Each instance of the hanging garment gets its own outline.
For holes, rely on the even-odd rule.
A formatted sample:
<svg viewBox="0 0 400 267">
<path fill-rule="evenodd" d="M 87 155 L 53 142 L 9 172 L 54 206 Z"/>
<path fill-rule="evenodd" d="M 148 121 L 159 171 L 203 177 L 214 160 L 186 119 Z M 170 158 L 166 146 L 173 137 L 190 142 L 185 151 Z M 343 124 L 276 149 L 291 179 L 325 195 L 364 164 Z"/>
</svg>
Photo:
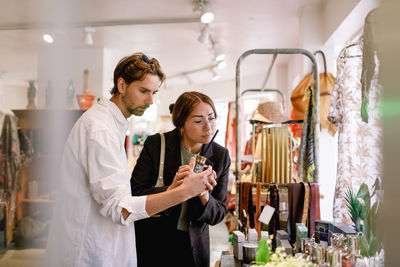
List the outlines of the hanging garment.
<svg viewBox="0 0 400 267">
<path fill-rule="evenodd" d="M 349 187 L 357 192 L 361 183 L 365 182 L 370 189 L 376 178 L 382 174 L 382 156 L 381 145 L 382 131 L 379 125 L 379 119 L 380 117 L 378 105 L 379 94 L 381 90 L 377 83 L 377 77 L 376 73 L 371 82 L 371 86 L 369 92 L 369 102 L 368 109 L 369 119 L 368 123 L 363 122 L 360 115 L 361 103 L 361 83 L 360 83 L 362 64 L 362 44 L 360 43 L 345 48 L 340 54 L 337 61 L 337 78 L 332 97 L 332 103 L 330 108 L 329 121 L 338 126 L 339 130 L 338 143 L 338 155 L 337 174 L 333 210 L 333 215 L 334 221 L 342 223 L 351 223 L 345 199 L 345 193 Z"/>
<path fill-rule="evenodd" d="M 20 148 L 17 125 L 17 118 L 9 114 L 3 113 L 0 117 L 0 200 L 7 202 L 8 208 L 6 212 L 8 212 L 7 216 L 3 213 L 4 209 L 0 209 L 0 222 L 6 216 L 6 229 L 13 226 L 16 210 L 16 200 L 17 190 L 19 186 L 19 174 L 22 166 L 21 159 Z M 12 232 L 6 231 L 6 245 L 10 244 L 12 237 Z"/>
<path fill-rule="evenodd" d="M 288 184 L 288 194 L 289 202 L 288 200 L 289 206 L 289 214 L 288 218 L 290 227 L 290 240 L 293 244 L 296 240 L 296 223 L 301 223 L 302 221 L 303 209 L 304 205 L 305 193 L 304 183 L 290 183 L 292 184 Z"/>
<path fill-rule="evenodd" d="M 235 159 L 236 153 L 236 138 L 237 140 L 236 133 L 236 128 L 238 124 L 236 120 L 236 106 L 235 102 L 229 102 L 228 107 L 227 124 L 226 129 L 225 144 L 225 148 L 227 148 L 231 157 Z M 242 111 L 241 114 L 243 114 Z"/>
<path fill-rule="evenodd" d="M 25 131 L 19 128 L 18 132 L 18 136 L 20 149 L 21 161 L 21 168 L 27 168 L 32 159 L 34 152 L 34 148 L 32 142 L 32 140 L 30 139 Z"/>
<path fill-rule="evenodd" d="M 301 137 L 302 129 L 302 125 L 300 124 L 291 124 L 290 127 L 293 134 L 293 137 L 299 137 L 299 138 Z M 291 120 L 296 120 L 295 113 L 294 115 L 294 111 L 293 109 L 290 116 Z"/>
<path fill-rule="evenodd" d="M 364 122 L 368 122 L 369 117 L 368 112 L 368 105 L 369 93 L 370 89 L 373 85 L 372 82 L 374 78 L 375 72 L 378 72 L 377 68 L 378 62 L 376 53 L 377 47 L 376 39 L 377 31 L 377 8 L 370 11 L 366 17 L 364 27 L 363 49 L 362 72 L 361 79 L 362 91 L 362 95 L 361 116 Z"/>
<path fill-rule="evenodd" d="M 302 218 L 301 222 L 305 225 L 307 225 L 309 220 L 308 219 L 309 215 L 310 197 L 310 185 L 306 183 L 302 183 L 304 186 L 304 200 L 303 209 Z"/>
<path fill-rule="evenodd" d="M 328 128 L 328 129 L 332 127 L 331 123 L 327 119 L 332 98 L 331 94 L 335 83 L 335 77 L 330 73 L 319 73 L 320 106 L 320 123 L 322 128 Z M 304 78 L 293 91 L 291 95 L 291 100 L 293 108 L 294 119 L 299 120 L 304 120 L 309 101 L 309 97 L 307 93 L 308 88 L 313 86 L 313 77 L 312 73 L 310 73 L 304 77 Z"/>
<path fill-rule="evenodd" d="M 310 199 L 309 212 L 310 210 L 309 219 L 309 223 L 308 227 L 310 235 L 314 234 L 315 230 L 315 222 L 316 220 L 320 220 L 320 198 L 319 187 L 318 183 L 311 183 L 309 184 L 310 188 Z"/>
<path fill-rule="evenodd" d="M 246 227 L 248 223 L 249 218 L 248 217 L 249 198 L 249 194 L 251 189 L 251 183 L 247 182 L 244 182 L 240 184 L 240 190 L 239 194 L 240 198 L 239 203 L 239 217 L 243 225 L 243 227 Z M 247 212 L 245 213 L 245 215 L 243 211 Z M 246 218 L 245 216 L 246 214 Z"/>
<path fill-rule="evenodd" d="M 261 160 L 262 172 L 261 181 L 265 183 L 292 183 L 292 163 L 293 155 L 292 151 L 293 145 L 288 125 L 283 125 L 275 127 L 262 128 L 260 133 L 258 134 L 255 152 L 255 156 Z"/>
<path fill-rule="evenodd" d="M 17 121 L 16 117 L 9 114 L 4 114 L 2 120 L 0 136 L 0 189 L 7 193 L 17 189 L 18 174 L 20 170 L 21 166 L 20 148 L 19 143 L 17 125 Z"/>
<path fill-rule="evenodd" d="M 316 117 L 315 112 L 318 107 L 314 107 L 314 102 L 313 91 L 311 87 L 309 89 L 310 96 L 309 99 L 309 104 L 304 118 L 302 134 L 297 171 L 298 176 L 302 182 L 318 182 L 317 178 L 318 178 L 317 148 L 318 148 L 318 131 L 315 131 L 316 121 Z"/>
<path fill-rule="evenodd" d="M 279 230 L 279 193 L 278 187 L 275 185 L 271 185 L 269 188 L 270 195 L 269 204 L 271 207 L 275 208 L 275 210 L 269 223 L 268 227 L 268 231 L 270 235 L 273 235 L 272 246 L 273 250 L 275 250 L 276 246 L 276 234 L 277 230 Z"/>
<path fill-rule="evenodd" d="M 255 212 L 253 202 L 252 186 L 250 184 L 248 196 L 249 196 L 247 211 L 250 228 L 254 228 L 255 226 L 255 217 L 254 219 Z"/>
<path fill-rule="evenodd" d="M 258 234 L 258 238 L 262 237 L 261 236 L 261 222 L 257 219 L 260 217 L 261 211 L 261 183 L 259 182 L 257 182 L 256 187 L 256 206 L 255 219 L 256 217 L 255 224 L 255 229 L 256 229 Z"/>
</svg>

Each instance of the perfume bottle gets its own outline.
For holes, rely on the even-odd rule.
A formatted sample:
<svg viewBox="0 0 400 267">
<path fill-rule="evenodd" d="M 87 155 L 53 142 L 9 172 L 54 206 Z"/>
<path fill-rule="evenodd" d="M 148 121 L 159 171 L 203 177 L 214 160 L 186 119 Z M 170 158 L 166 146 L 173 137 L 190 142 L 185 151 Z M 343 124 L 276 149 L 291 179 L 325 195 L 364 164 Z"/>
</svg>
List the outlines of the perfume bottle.
<svg viewBox="0 0 400 267">
<path fill-rule="evenodd" d="M 342 267 L 353 267 L 355 262 L 355 255 L 348 253 L 343 253 L 342 256 Z"/>
<path fill-rule="evenodd" d="M 204 169 L 205 164 L 206 160 L 206 158 L 202 156 L 198 155 L 197 154 L 194 170 L 195 173 L 199 173 L 203 171 Z"/>
</svg>

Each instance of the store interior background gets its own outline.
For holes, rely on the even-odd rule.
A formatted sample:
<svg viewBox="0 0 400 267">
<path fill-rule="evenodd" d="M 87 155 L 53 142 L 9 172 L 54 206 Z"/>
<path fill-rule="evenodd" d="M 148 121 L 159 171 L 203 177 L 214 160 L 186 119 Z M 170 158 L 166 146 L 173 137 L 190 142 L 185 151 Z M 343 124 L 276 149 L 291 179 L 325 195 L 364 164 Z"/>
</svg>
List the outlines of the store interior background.
<svg viewBox="0 0 400 267">
<path fill-rule="evenodd" d="M 140 50 L 160 62 L 167 77 L 155 100 L 155 104 L 143 118 L 132 118 L 132 131 L 145 131 L 148 126 L 151 134 L 160 130 L 160 116 L 168 115 L 168 107 L 183 91 L 196 90 L 209 95 L 217 104 L 218 110 L 223 118 L 228 101 L 235 101 L 235 71 L 238 58 L 247 50 L 261 48 L 303 48 L 312 52 L 320 49 L 325 53 L 328 71 L 336 75 L 336 59 L 341 49 L 361 36 L 365 16 L 380 3 L 376 0 L 225 0 L 208 0 L 203 3 L 215 14 L 215 19 L 207 26 L 214 42 L 214 47 L 200 43 L 198 38 L 204 25 L 199 21 L 198 0 L 159 0 L 137 1 L 118 0 L 56 1 L 39 0 L 35 1 L 1 1 L 0 25 L 0 106 L 2 111 L 26 108 L 28 81 L 35 81 L 37 92 L 37 108 L 45 108 L 45 89 L 50 79 L 61 100 L 64 96 L 69 80 L 73 81 L 77 93 L 83 93 L 83 70 L 89 69 L 89 87 L 97 97 L 110 97 L 109 90 L 113 85 L 112 78 L 114 68 L 120 58 Z M 323 130 L 320 135 L 320 189 L 323 196 L 321 200 L 321 220 L 332 220 L 332 209 L 336 175 L 337 149 L 337 136 L 333 137 Z M 275 63 L 266 87 L 280 89 L 286 96 L 285 112 L 288 116 L 291 110 L 290 99 L 291 92 L 304 76 L 310 72 L 311 66 L 309 59 L 301 55 L 279 56 Z M 272 56 L 251 55 L 242 66 L 242 89 L 259 88 L 265 78 Z M 216 49 L 226 54 L 224 69 L 219 69 L 214 58 Z M 84 27 L 93 27 L 93 45 L 84 44 Z M 46 44 L 41 37 L 46 33 L 54 34 L 54 44 Z M 224 126 L 221 122 L 218 142 L 224 144 Z M 213 82 L 211 68 L 221 77 Z M 318 56 L 319 70 L 323 71 L 322 61 Z M 249 113 L 256 108 L 251 105 Z M 80 108 L 74 99 L 75 108 Z"/>
<path fill-rule="evenodd" d="M 328 72 L 336 73 L 336 58 L 342 48 L 361 35 L 365 15 L 379 4 L 376 0 L 303 0 L 267 1 L 263 0 L 241 1 L 205 1 L 205 5 L 214 13 L 215 17 L 208 27 L 214 43 L 214 48 L 197 40 L 204 25 L 200 21 L 200 12 L 194 9 L 198 6 L 197 1 L 188 0 L 152 1 L 43 1 L 34 2 L 26 1 L 3 1 L 0 27 L 0 106 L 5 110 L 26 108 L 28 81 L 34 79 L 37 89 L 37 106 L 42 109 L 45 105 L 45 89 L 50 79 L 55 90 L 64 97 L 69 80 L 73 81 L 76 93 L 83 93 L 83 69 L 89 69 L 89 87 L 97 97 L 110 97 L 109 91 L 113 84 L 112 78 L 114 67 L 121 57 L 140 51 L 159 60 L 168 78 L 157 95 L 153 109 L 148 111 L 145 118 L 132 118 L 133 132 L 140 132 L 150 127 L 152 133 L 159 131 L 160 123 L 153 123 L 161 116 L 169 114 L 168 107 L 185 90 L 198 90 L 210 96 L 216 102 L 222 117 L 226 110 L 228 101 L 235 101 L 235 75 L 237 59 L 247 50 L 261 48 L 303 48 L 312 52 L 322 50 L 326 56 Z M 280 89 L 286 96 L 286 114 L 290 115 L 290 94 L 303 77 L 311 71 L 311 61 L 302 55 L 278 55 L 265 88 Z M 337 157 L 336 139 L 323 130 L 320 137 L 320 189 L 323 196 L 321 200 L 321 218 L 331 221 Z M 242 89 L 260 88 L 265 78 L 272 56 L 264 55 L 252 55 L 242 63 Z M 216 65 L 214 50 L 221 50 L 225 55 L 226 69 L 212 68 L 221 77 L 216 81 L 212 80 L 213 75 L 209 68 L 201 71 L 196 70 Z M 93 45 L 84 44 L 84 28 L 93 25 L 111 25 L 94 27 Z M 41 37 L 46 33 L 53 33 L 54 44 L 45 43 Z M 217 142 L 224 144 L 224 126 L 222 118 Z M 261 97 L 279 98 L 276 94 L 270 93 Z M 323 71 L 322 59 L 318 56 L 319 70 Z M 250 114 L 256 106 L 247 106 Z M 80 108 L 74 99 L 75 108 Z"/>
</svg>

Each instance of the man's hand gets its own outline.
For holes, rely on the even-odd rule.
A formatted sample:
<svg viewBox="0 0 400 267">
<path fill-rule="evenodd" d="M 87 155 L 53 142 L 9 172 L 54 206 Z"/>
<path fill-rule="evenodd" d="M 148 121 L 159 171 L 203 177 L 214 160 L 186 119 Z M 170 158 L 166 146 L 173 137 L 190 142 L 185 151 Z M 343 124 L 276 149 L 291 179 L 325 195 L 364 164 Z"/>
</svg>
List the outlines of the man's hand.
<svg viewBox="0 0 400 267">
<path fill-rule="evenodd" d="M 122 208 L 121 212 L 124 220 L 126 220 L 129 216 L 131 213 L 129 212 L 124 208 Z"/>
<path fill-rule="evenodd" d="M 167 191 L 179 186 L 180 185 L 183 183 L 183 179 L 188 175 L 191 170 L 189 165 L 181 165 L 175 175 L 174 179 L 172 183 L 167 189 Z"/>
</svg>

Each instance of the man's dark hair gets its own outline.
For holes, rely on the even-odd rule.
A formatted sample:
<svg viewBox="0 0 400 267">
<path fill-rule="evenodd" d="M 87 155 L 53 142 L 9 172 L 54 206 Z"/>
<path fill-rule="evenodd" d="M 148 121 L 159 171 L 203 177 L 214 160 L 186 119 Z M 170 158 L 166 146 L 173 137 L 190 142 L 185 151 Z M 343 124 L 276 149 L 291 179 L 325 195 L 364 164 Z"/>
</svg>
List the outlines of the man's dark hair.
<svg viewBox="0 0 400 267">
<path fill-rule="evenodd" d="M 130 56 L 122 58 L 117 65 L 114 71 L 114 86 L 110 91 L 112 95 L 119 94 L 117 84 L 119 78 L 123 78 L 126 83 L 129 84 L 135 81 L 139 81 L 143 80 L 146 74 L 153 74 L 159 77 L 162 83 L 165 79 L 165 75 L 162 71 L 159 63 L 156 59 L 152 58 L 148 58 L 145 54 L 141 53 L 136 53 Z"/>
</svg>

